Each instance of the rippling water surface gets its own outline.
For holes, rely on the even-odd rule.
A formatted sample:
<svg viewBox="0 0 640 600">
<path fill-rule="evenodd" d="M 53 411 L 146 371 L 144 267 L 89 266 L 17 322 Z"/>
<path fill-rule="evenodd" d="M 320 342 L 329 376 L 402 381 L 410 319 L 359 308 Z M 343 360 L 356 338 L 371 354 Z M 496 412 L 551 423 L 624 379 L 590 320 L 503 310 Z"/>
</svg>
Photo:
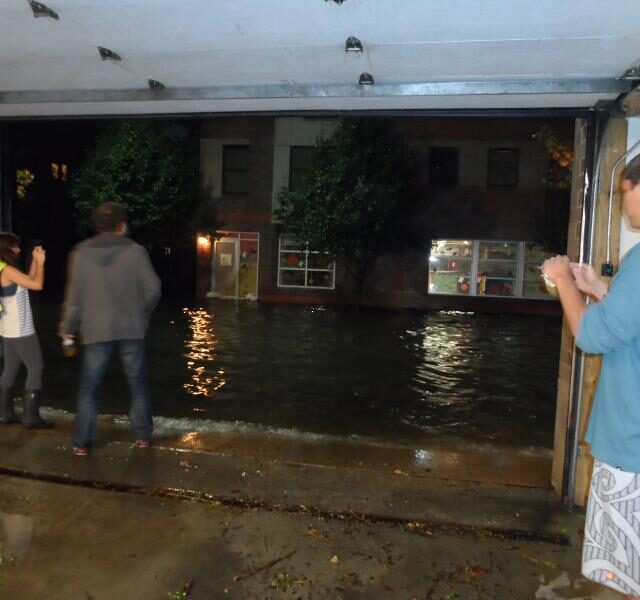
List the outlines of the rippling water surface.
<svg viewBox="0 0 640 600">
<path fill-rule="evenodd" d="M 431 313 L 364 311 L 359 314 L 350 308 L 316 307 L 213 301 L 204 308 L 160 308 L 154 314 L 148 339 L 149 374 L 155 414 L 173 418 L 254 423 L 264 426 L 341 435 L 360 435 L 401 442 L 429 441 L 436 435 L 461 437 L 471 441 L 550 447 L 552 442 L 561 322 L 559 318 L 547 317 L 500 316 L 445 312 Z M 40 305 L 36 313 L 45 355 L 45 405 L 73 411 L 79 361 L 62 358 L 55 332 L 57 311 Z M 103 391 L 103 413 L 127 413 L 128 395 L 118 364 L 113 364 Z"/>
</svg>

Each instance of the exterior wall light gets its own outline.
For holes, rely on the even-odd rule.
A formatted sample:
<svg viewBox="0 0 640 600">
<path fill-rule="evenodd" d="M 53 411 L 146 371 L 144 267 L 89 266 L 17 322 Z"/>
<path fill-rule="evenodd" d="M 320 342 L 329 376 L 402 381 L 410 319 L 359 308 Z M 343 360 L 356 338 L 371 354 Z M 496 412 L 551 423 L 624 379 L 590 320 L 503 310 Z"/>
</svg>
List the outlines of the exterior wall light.
<svg viewBox="0 0 640 600">
<path fill-rule="evenodd" d="M 35 17 L 48 17 L 59 21 L 59 15 L 54 11 L 46 5 L 41 3 L 34 0 L 28 0 L 33 13 Z"/>
<path fill-rule="evenodd" d="M 209 252 L 211 248 L 211 236 L 208 234 L 201 234 L 203 233 L 197 235 L 196 239 L 198 250 L 202 252 Z"/>
<path fill-rule="evenodd" d="M 359 53 L 363 52 L 363 46 L 360 40 L 353 36 L 347 38 L 345 45 L 345 52 L 354 52 Z"/>
<path fill-rule="evenodd" d="M 114 52 L 106 48 L 98 46 L 99 53 L 102 60 L 107 60 L 122 61 L 121 56 Z"/>
<path fill-rule="evenodd" d="M 158 90 L 165 89 L 165 85 L 159 81 L 152 79 L 148 79 L 148 87 L 153 90 Z"/>
<path fill-rule="evenodd" d="M 372 85 L 375 83 L 372 75 L 368 73 L 364 72 L 360 74 L 359 80 L 359 84 L 362 85 Z"/>
</svg>

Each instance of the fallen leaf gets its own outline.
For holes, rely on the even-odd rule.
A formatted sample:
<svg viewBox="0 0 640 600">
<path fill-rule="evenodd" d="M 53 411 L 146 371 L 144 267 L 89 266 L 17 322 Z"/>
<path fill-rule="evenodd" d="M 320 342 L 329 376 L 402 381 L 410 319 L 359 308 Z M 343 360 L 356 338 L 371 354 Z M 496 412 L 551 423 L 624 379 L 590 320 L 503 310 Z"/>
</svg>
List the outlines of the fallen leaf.
<svg viewBox="0 0 640 600">
<path fill-rule="evenodd" d="M 480 566 L 476 566 L 474 567 L 470 567 L 468 571 L 469 576 L 472 577 L 478 577 L 487 575 L 489 572 L 488 570 Z"/>
<path fill-rule="evenodd" d="M 316 527 L 310 526 L 307 530 L 304 535 L 310 537 L 315 537 L 319 539 L 324 543 L 331 544 L 331 540 L 326 536 L 320 532 Z"/>
<path fill-rule="evenodd" d="M 406 471 L 404 471 L 400 469 L 396 469 L 392 472 L 397 475 L 407 476 L 410 474 Z"/>
<path fill-rule="evenodd" d="M 295 583 L 294 579 L 291 575 L 284 573 L 279 573 L 271 579 L 271 586 L 281 591 L 287 591 L 290 586 Z"/>
<path fill-rule="evenodd" d="M 329 562 L 335 565 L 339 563 L 339 559 L 337 555 L 333 555 Z"/>
</svg>

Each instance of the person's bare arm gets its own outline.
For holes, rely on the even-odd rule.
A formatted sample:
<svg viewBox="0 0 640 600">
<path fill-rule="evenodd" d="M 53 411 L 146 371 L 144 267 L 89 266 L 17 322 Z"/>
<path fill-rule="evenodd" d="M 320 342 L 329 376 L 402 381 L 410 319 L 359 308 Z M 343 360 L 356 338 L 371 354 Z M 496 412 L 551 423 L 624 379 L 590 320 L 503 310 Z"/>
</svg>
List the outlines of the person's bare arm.
<svg viewBox="0 0 640 600">
<path fill-rule="evenodd" d="M 12 266 L 8 265 L 2 270 L 2 281 L 3 285 L 17 284 L 27 289 L 37 291 L 43 289 L 44 281 L 44 266 L 46 258 L 45 251 L 40 247 L 36 247 L 33 252 L 32 259 L 33 264 L 29 274 L 22 273 L 20 270 Z"/>
<path fill-rule="evenodd" d="M 28 276 L 32 278 L 35 276 L 36 266 L 36 261 L 34 256 L 34 252 L 43 250 L 42 246 L 35 246 L 32 251 L 32 254 L 30 266 L 28 273 Z"/>
<path fill-rule="evenodd" d="M 7 265 L 3 271 L 3 284 L 7 285 L 16 284 L 30 290 L 38 291 L 43 289 L 44 279 L 44 266 L 36 266 L 33 277 L 23 273 L 14 267 Z"/>
</svg>

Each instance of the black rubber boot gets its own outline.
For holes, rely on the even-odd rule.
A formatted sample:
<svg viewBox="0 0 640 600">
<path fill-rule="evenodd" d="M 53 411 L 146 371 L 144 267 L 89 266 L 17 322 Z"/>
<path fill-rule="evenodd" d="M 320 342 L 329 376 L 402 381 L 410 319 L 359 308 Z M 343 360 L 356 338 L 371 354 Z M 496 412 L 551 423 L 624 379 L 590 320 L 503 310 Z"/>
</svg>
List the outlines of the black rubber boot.
<svg viewBox="0 0 640 600">
<path fill-rule="evenodd" d="M 0 388 L 0 424 L 7 425 L 18 422 L 19 421 L 16 415 L 14 407 L 14 396 L 12 388 L 6 389 Z"/>
<path fill-rule="evenodd" d="M 27 390 L 24 392 L 23 403 L 23 425 L 29 429 L 38 429 L 51 428 L 55 425 L 51 422 L 45 421 L 40 417 L 39 411 L 40 395 L 40 390 Z"/>
</svg>

